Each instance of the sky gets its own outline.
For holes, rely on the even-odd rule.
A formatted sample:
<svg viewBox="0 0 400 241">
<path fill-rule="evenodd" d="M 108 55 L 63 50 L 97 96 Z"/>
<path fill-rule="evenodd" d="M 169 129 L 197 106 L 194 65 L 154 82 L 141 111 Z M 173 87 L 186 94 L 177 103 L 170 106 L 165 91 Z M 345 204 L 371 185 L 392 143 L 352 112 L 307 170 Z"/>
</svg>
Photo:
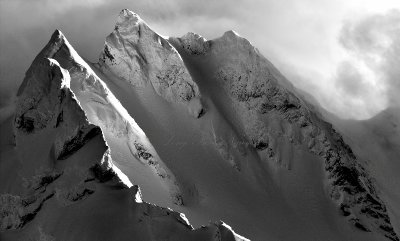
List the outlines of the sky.
<svg viewBox="0 0 400 241">
<path fill-rule="evenodd" d="M 324 108 L 343 118 L 368 119 L 389 106 L 400 106 L 400 1 L 396 0 L 240 0 L 233 1 L 223 0 L 216 1 L 206 0 L 128 0 L 115 1 L 99 0 L 34 0 L 0 0 L 0 107 L 11 101 L 24 77 L 25 72 L 35 57 L 47 42 L 55 29 L 60 29 L 82 57 L 96 63 L 106 36 L 112 31 L 118 14 L 122 9 L 127 8 L 137 13 L 158 33 L 165 36 L 181 36 L 188 32 L 195 32 L 209 39 L 217 38 L 228 30 L 234 30 L 247 39 L 289 79 L 295 86 L 308 92 L 315 97 Z"/>
</svg>

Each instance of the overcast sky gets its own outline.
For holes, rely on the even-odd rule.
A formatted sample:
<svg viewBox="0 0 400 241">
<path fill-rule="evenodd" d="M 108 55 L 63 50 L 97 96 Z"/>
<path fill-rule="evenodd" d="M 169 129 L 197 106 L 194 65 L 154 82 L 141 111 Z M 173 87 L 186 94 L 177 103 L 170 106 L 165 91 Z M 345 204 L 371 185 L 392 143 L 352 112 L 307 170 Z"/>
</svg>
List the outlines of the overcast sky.
<svg viewBox="0 0 400 241">
<path fill-rule="evenodd" d="M 190 31 L 198 33 L 208 39 L 216 38 L 228 30 L 233 29 L 251 42 L 293 82 L 295 86 L 302 88 L 314 95 L 324 107 L 342 117 L 360 119 L 369 117 L 390 105 L 400 105 L 400 0 L 294 0 L 234 1 L 222 0 L 218 1 L 196 0 L 126 0 L 118 1 L 96 0 L 34 0 L 0 0 L 0 105 L 3 105 L 16 90 L 22 81 L 25 72 L 36 55 L 47 42 L 56 27 L 62 31 L 81 56 L 95 63 L 103 45 L 105 37 L 112 31 L 116 18 L 121 9 L 128 8 L 137 13 L 156 31 L 165 36 L 180 36 Z"/>
</svg>

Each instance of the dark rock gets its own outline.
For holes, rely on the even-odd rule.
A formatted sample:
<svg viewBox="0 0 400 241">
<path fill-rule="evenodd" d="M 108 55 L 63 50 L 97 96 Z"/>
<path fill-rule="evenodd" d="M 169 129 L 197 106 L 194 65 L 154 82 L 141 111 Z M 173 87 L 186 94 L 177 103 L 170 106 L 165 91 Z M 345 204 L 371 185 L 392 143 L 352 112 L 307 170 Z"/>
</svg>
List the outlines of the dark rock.
<svg viewBox="0 0 400 241">
<path fill-rule="evenodd" d="M 147 160 L 153 156 L 145 149 L 145 148 L 142 144 L 138 143 L 134 143 L 135 147 L 138 152 L 137 153 L 139 157 L 145 159 L 143 160 Z"/>
<path fill-rule="evenodd" d="M 99 164 L 96 164 L 90 168 L 90 170 L 93 175 L 98 181 L 102 183 L 107 182 L 111 180 L 115 177 L 116 174 L 114 173 L 112 169 L 106 169 Z"/>
<path fill-rule="evenodd" d="M 34 129 L 35 127 L 34 123 L 34 119 L 30 117 L 25 117 L 24 114 L 15 119 L 15 127 L 22 130 L 23 131 L 27 133 L 31 133 Z"/>
<path fill-rule="evenodd" d="M 92 128 L 86 133 L 84 130 L 80 129 L 76 135 L 76 136 L 72 138 L 72 139 L 65 142 L 63 147 L 57 157 L 57 160 L 63 160 L 67 158 L 73 154 L 86 144 L 87 142 L 96 136 L 102 133 L 100 128 L 98 126 L 90 125 L 92 126 L 86 128 Z"/>
<path fill-rule="evenodd" d="M 63 111 L 62 111 L 58 114 L 55 127 L 58 127 L 63 120 Z"/>
</svg>

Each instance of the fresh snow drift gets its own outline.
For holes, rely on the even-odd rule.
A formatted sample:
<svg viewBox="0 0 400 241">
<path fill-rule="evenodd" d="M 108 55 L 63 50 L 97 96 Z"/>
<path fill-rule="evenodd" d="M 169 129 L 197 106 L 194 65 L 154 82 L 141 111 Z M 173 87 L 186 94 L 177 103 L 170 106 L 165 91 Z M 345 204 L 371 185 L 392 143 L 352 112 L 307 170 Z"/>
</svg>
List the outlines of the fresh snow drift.
<svg viewBox="0 0 400 241">
<path fill-rule="evenodd" d="M 125 9 L 119 15 L 114 30 L 106 39 L 98 63 L 88 63 L 74 49 L 60 31 L 55 31 L 49 42 L 34 60 L 19 90 L 14 116 L 2 122 L 0 173 L 0 240 L 129 240 L 256 240 L 398 240 L 400 217 L 398 179 L 385 178 L 386 173 L 395 176 L 399 166 L 394 160 L 400 156 L 399 142 L 391 129 L 379 128 L 384 122 L 380 117 L 367 123 L 341 121 L 328 115 L 310 102 L 248 41 L 233 31 L 228 31 L 219 38 L 208 40 L 193 32 L 180 37 L 165 38 L 153 31 L 137 14 Z M 369 136 L 383 138 L 381 142 L 365 142 Z M 389 115 L 394 126 L 400 121 L 395 115 Z M 370 157 L 380 161 L 381 165 L 376 168 Z M 363 151 L 364 144 L 374 151 Z M 346 133 L 344 137 L 337 130 Z"/>
</svg>

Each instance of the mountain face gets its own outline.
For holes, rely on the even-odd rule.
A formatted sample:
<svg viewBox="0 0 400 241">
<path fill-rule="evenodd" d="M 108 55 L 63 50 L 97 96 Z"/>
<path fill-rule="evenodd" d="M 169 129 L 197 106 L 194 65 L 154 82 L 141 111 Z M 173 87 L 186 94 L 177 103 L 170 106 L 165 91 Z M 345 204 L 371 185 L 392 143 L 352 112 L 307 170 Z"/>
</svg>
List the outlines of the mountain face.
<svg viewBox="0 0 400 241">
<path fill-rule="evenodd" d="M 105 45 L 99 61 L 100 68 L 106 72 L 108 71 L 120 78 L 128 82 L 135 87 L 142 86 L 150 82 L 156 93 L 167 101 L 180 103 L 188 107 L 189 111 L 198 118 L 203 113 L 198 86 L 192 79 L 179 54 L 176 50 L 169 42 L 149 28 L 145 22 L 136 14 L 128 10 L 123 10 L 119 16 L 114 30 L 106 39 Z"/>
<path fill-rule="evenodd" d="M 181 37 L 164 38 L 155 32 L 136 14 L 124 9 L 119 15 L 114 30 L 106 39 L 98 63 L 90 63 L 81 58 L 58 29 L 32 63 L 18 92 L 15 115 L 1 124 L 1 136 L 0 187 L 0 237 L 5 240 L 24 240 L 29 238 L 47 240 L 247 240 L 232 230 L 225 221 L 241 234 L 253 240 L 398 240 L 399 208 L 400 197 L 386 190 L 397 186 L 378 177 L 389 169 L 371 167 L 369 158 L 360 151 L 363 145 L 355 132 L 344 137 L 292 85 L 251 43 L 231 30 L 214 40 L 207 40 L 197 34 L 189 33 Z M 349 133 L 348 126 L 365 126 L 331 120 L 340 131 Z M 390 138 L 387 143 L 395 143 L 395 136 L 388 135 L 391 131 L 379 129 L 378 134 Z M 381 153 L 375 157 L 392 167 L 398 167 Z M 372 125 L 378 129 L 382 120 L 377 118 Z M 393 156 L 398 154 L 392 147 Z"/>
<path fill-rule="evenodd" d="M 154 172 L 168 183 L 174 180 L 172 174 L 163 169 L 159 159 L 140 129 L 102 82 L 75 52 L 61 32 L 56 31 L 48 44 L 37 57 L 28 71 L 18 94 L 18 100 L 15 117 L 15 147 L 21 161 L 20 177 L 15 180 L 24 188 L 17 195 L 9 194 L 1 194 L 2 213 L 1 226 L 2 230 L 22 230 L 21 234 L 9 232 L 4 234 L 5 239 L 23 239 L 31 235 L 39 234 L 38 239 L 68 239 L 91 240 L 95 239 L 114 240 L 133 238 L 141 240 L 158 240 L 166 238 L 192 240 L 243 240 L 221 221 L 196 230 L 189 224 L 184 215 L 143 202 L 138 186 L 133 186 L 129 180 L 113 162 L 111 149 L 106 142 L 108 135 L 128 136 L 127 142 L 133 146 L 132 154 L 137 160 L 149 165 Z M 104 221 L 96 221 L 96 217 L 107 220 L 114 219 L 125 220 L 116 228 L 112 226 L 104 227 Z M 66 233 L 49 234 L 47 230 L 57 230 L 66 226 L 77 226 Z M 80 215 L 82 211 L 107 209 Z M 51 223 L 55 219 L 64 219 L 62 224 Z M 94 115 L 109 123 L 99 123 L 100 119 L 95 119 Z M 101 104 L 101 111 L 92 102 Z M 118 198 L 119 202 L 114 202 L 110 199 Z M 84 207 L 79 208 L 81 201 Z M 94 121 L 98 126 L 89 122 Z M 81 96 L 90 91 L 86 96 Z"/>
<path fill-rule="evenodd" d="M 207 66 L 210 77 L 229 98 L 231 105 L 232 112 L 231 118 L 237 120 L 246 138 L 257 151 L 262 162 L 274 162 L 291 170 L 292 163 L 297 158 L 284 156 L 290 146 L 304 146 L 310 152 L 321 157 L 324 161 L 325 174 L 327 178 L 329 195 L 335 201 L 346 218 L 359 229 L 369 232 L 374 230 L 393 240 L 398 239 L 392 227 L 385 205 L 378 195 L 369 175 L 359 162 L 351 149 L 343 140 L 340 134 L 335 131 L 330 124 L 321 119 L 316 113 L 311 112 L 306 103 L 296 96 L 286 80 L 246 39 L 242 38 L 232 31 L 228 31 L 221 38 L 208 42 L 209 48 L 202 47 L 204 58 L 210 63 L 217 63 L 212 66 Z M 193 35 L 185 35 L 180 43 L 182 49 L 190 55 L 198 56 L 200 51 L 193 51 L 189 39 L 193 41 Z M 203 46 L 207 43 L 200 38 L 196 38 L 197 46 Z"/>
</svg>

